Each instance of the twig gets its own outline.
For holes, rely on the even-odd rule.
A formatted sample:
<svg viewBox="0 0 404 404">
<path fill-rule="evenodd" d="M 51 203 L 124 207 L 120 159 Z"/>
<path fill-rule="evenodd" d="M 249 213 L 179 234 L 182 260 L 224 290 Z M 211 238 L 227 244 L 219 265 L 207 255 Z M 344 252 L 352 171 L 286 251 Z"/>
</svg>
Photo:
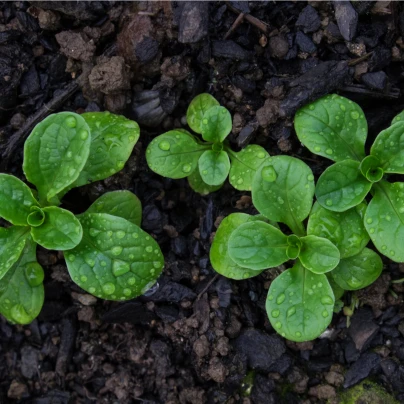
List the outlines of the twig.
<svg viewBox="0 0 404 404">
<path fill-rule="evenodd" d="M 198 300 L 200 300 L 201 296 L 205 293 L 217 278 L 218 278 L 219 274 L 216 274 L 208 283 L 200 293 L 198 294 L 197 299 Z"/>
<path fill-rule="evenodd" d="M 243 17 L 248 22 L 253 25 L 266 34 L 268 34 L 269 30 L 269 26 L 262 21 L 254 17 L 249 14 L 244 14 Z M 243 14 L 241 11 L 234 7 L 227 1 L 226 0 L 226 5 L 228 9 L 238 14 Z"/>
<path fill-rule="evenodd" d="M 348 65 L 350 66 L 354 66 L 365 60 L 373 54 L 373 51 L 370 52 L 358 58 L 348 61 Z"/>
<path fill-rule="evenodd" d="M 245 13 L 240 13 L 230 28 L 227 32 L 224 37 L 225 40 L 229 38 L 232 33 L 237 29 L 239 25 L 243 22 Z"/>
</svg>

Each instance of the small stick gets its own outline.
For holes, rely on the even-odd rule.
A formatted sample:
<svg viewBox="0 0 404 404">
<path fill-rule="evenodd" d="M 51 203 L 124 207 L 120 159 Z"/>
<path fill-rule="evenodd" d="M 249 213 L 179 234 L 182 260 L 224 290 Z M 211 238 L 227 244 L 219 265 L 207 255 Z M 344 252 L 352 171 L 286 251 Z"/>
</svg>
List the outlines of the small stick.
<svg viewBox="0 0 404 404">
<path fill-rule="evenodd" d="M 266 34 L 268 34 L 269 30 L 269 26 L 260 20 L 254 17 L 249 14 L 244 14 L 243 18 L 251 24 L 253 25 Z M 234 12 L 238 14 L 242 14 L 242 12 L 236 8 L 231 5 L 227 0 L 226 2 L 227 8 Z"/>
<path fill-rule="evenodd" d="M 208 283 L 200 293 L 198 294 L 197 299 L 198 300 L 200 300 L 201 296 L 205 293 L 217 278 L 218 278 L 219 274 L 216 274 Z"/>
<path fill-rule="evenodd" d="M 360 57 L 355 59 L 351 59 L 348 63 L 349 66 L 354 66 L 365 60 L 373 54 L 373 51 L 370 52 Z"/>
<path fill-rule="evenodd" d="M 230 36 L 238 27 L 242 22 L 243 22 L 245 13 L 240 13 L 224 37 L 225 40 L 229 38 Z"/>
</svg>

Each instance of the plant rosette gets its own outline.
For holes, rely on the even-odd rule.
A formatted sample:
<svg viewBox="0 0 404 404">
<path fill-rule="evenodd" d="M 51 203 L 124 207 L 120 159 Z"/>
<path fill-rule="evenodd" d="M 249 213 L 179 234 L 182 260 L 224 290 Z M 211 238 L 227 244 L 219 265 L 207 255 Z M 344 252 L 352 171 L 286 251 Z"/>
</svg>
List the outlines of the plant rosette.
<svg viewBox="0 0 404 404">
<path fill-rule="evenodd" d="M 341 213 L 326 210 L 317 203 L 312 206 L 315 187 L 313 172 L 303 161 L 287 156 L 270 157 L 257 171 L 252 182 L 252 196 L 254 205 L 261 215 L 253 216 L 241 213 L 233 213 L 222 221 L 216 233 L 210 253 L 210 258 L 213 268 L 222 275 L 232 279 L 246 279 L 260 274 L 263 270 L 276 267 L 290 260 L 295 260 L 293 267 L 283 272 L 272 282 L 268 292 L 266 308 L 269 319 L 274 329 L 285 338 L 295 341 L 305 341 L 315 339 L 327 328 L 331 321 L 335 303 L 341 295 L 340 290 L 356 290 L 367 286 L 376 280 L 382 270 L 382 262 L 379 256 L 371 250 L 366 248 L 369 238 L 363 223 L 363 213 L 366 208 L 364 204 Z M 293 234 L 285 234 L 280 228 L 280 224 L 286 225 Z M 308 218 L 307 229 L 303 222 Z"/>
<path fill-rule="evenodd" d="M 10 227 L 0 229 L 0 312 L 12 323 L 27 324 L 39 315 L 44 299 L 43 285 L 44 273 L 36 258 L 36 244 L 48 249 L 63 251 L 67 257 L 67 265 L 73 280 L 86 291 L 102 298 L 116 300 L 130 299 L 142 293 L 155 282 L 163 267 L 163 258 L 157 243 L 139 228 L 141 217 L 141 204 L 137 197 L 128 191 L 117 191 L 102 195 L 84 214 L 76 216 L 67 210 L 59 207 L 62 196 L 70 189 L 109 177 L 122 169 L 139 137 L 139 128 L 136 122 L 105 112 L 87 113 L 80 115 L 70 112 L 62 112 L 49 116 L 35 127 L 25 143 L 23 168 L 26 177 L 37 189 L 33 190 L 15 176 L 0 173 L 0 217 L 11 223 Z"/>
<path fill-rule="evenodd" d="M 186 116 L 189 127 L 196 133 L 202 136 L 203 141 L 189 132 L 183 129 L 172 130 L 157 137 L 151 142 L 146 151 L 146 158 L 150 169 L 162 176 L 174 179 L 187 178 L 192 189 L 201 194 L 206 194 L 220 189 L 228 176 L 232 186 L 238 190 L 251 190 L 252 181 L 255 173 L 269 155 L 260 145 L 249 145 L 238 153 L 233 151 L 226 140 L 232 129 L 232 121 L 230 113 L 227 109 L 219 105 L 218 101 L 209 94 L 205 93 L 199 95 L 193 99 L 188 108 Z"/>
</svg>

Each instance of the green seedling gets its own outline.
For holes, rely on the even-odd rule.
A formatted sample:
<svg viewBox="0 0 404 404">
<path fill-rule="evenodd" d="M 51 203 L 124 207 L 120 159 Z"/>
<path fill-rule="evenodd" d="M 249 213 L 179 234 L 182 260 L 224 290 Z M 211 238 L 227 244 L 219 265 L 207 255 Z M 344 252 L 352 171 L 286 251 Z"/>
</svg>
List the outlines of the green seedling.
<svg viewBox="0 0 404 404">
<path fill-rule="evenodd" d="M 35 127 L 25 143 L 23 168 L 28 181 L 36 186 L 35 191 L 13 175 L 0 174 L 0 217 L 11 223 L 10 227 L 0 228 L 0 311 L 11 323 L 28 324 L 40 313 L 44 299 L 43 279 L 45 273 L 35 257 L 37 244 L 47 249 L 64 251 L 69 272 L 74 282 L 90 293 L 101 298 L 113 300 L 126 300 L 142 294 L 155 282 L 163 267 L 163 258 L 158 245 L 152 238 L 140 229 L 141 205 L 137 197 L 128 191 L 117 191 L 102 195 L 85 213 L 76 216 L 67 210 L 59 207 L 61 198 L 69 189 L 109 177 L 122 169 L 139 137 L 138 123 L 104 112 L 79 114 L 63 112 L 48 117 Z"/>
<path fill-rule="evenodd" d="M 336 300 L 340 299 L 344 290 L 355 290 L 366 286 L 374 281 L 382 272 L 382 261 L 377 254 L 366 248 L 369 238 L 363 223 L 363 213 L 366 208 L 364 204 L 341 213 L 326 210 L 317 203 L 312 206 L 315 187 L 313 173 L 307 165 L 298 159 L 286 156 L 269 157 L 257 171 L 252 182 L 252 196 L 254 205 L 261 215 L 253 216 L 241 213 L 233 213 L 222 221 L 216 233 L 210 252 L 210 258 L 213 268 L 219 273 L 229 278 L 240 280 L 256 276 L 266 269 L 276 267 L 290 260 L 295 260 L 293 267 L 281 273 L 272 283 L 268 292 L 266 307 L 269 320 L 276 331 L 289 340 L 298 341 L 312 340 L 320 335 L 330 324 Z M 286 225 L 293 233 L 281 231 L 278 223 Z M 307 226 L 303 223 L 309 217 Z"/>
<path fill-rule="evenodd" d="M 322 98 L 300 109 L 295 116 L 295 128 L 300 141 L 312 152 L 336 162 L 325 170 L 318 180 L 315 193 L 319 204 L 330 211 L 343 212 L 362 203 L 370 193 L 372 197 L 364 213 L 364 225 L 373 243 L 381 253 L 396 262 L 404 262 L 404 182 L 391 183 L 387 181 L 389 174 L 404 174 L 404 128 L 403 113 L 397 116 L 390 127 L 382 131 L 376 138 L 370 149 L 370 155 L 365 155 L 365 143 L 367 136 L 367 123 L 362 109 L 352 101 L 337 95 L 331 95 Z"/>
<path fill-rule="evenodd" d="M 202 136 L 203 141 L 189 132 L 183 129 L 172 130 L 157 137 L 151 142 L 146 151 L 146 156 L 149 167 L 158 174 L 169 178 L 178 179 L 187 177 L 191 188 L 202 194 L 206 194 L 215 191 L 221 187 L 228 176 L 232 186 L 239 190 L 251 190 L 252 180 L 256 171 L 269 155 L 260 145 L 250 145 L 239 152 L 233 152 L 226 140 L 232 129 L 232 119 L 228 110 L 220 105 L 216 99 L 208 94 L 204 93 L 193 99 L 187 111 L 187 121 L 189 126 L 193 131 Z"/>
</svg>

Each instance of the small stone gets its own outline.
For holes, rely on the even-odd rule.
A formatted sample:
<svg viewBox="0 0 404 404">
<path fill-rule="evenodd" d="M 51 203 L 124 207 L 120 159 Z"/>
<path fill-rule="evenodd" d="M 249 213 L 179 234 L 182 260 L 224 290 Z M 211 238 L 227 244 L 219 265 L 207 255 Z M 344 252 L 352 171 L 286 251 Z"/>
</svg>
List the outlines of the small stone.
<svg viewBox="0 0 404 404">
<path fill-rule="evenodd" d="M 321 21 L 318 12 L 311 5 L 307 5 L 302 11 L 299 15 L 298 19 L 296 22 L 296 27 L 301 28 L 305 33 L 309 33 L 317 31 L 321 25 Z"/>
<path fill-rule="evenodd" d="M 20 398 L 25 398 L 29 396 L 28 388 L 26 384 L 16 381 L 18 380 L 13 380 L 11 383 L 7 393 L 8 398 L 18 400 L 22 399 Z"/>
<path fill-rule="evenodd" d="M 278 59 L 283 59 L 287 54 L 289 50 L 289 44 L 287 40 L 284 36 L 276 35 L 278 36 L 271 37 L 269 40 L 269 46 L 268 44 L 270 56 L 275 58 Z"/>
<path fill-rule="evenodd" d="M 220 360 L 219 358 L 215 357 L 210 360 L 208 371 L 209 376 L 217 383 L 223 383 L 225 380 L 227 373 L 228 373 L 226 368 Z"/>
<path fill-rule="evenodd" d="M 24 377 L 28 379 L 32 379 L 36 374 L 37 376 L 39 361 L 39 351 L 31 346 L 24 346 L 21 350 L 21 372 Z"/>
<path fill-rule="evenodd" d="M 210 351 L 210 346 L 206 336 L 204 335 L 203 335 L 195 341 L 193 345 L 193 349 L 195 353 L 198 357 L 204 357 L 208 355 Z"/>
<path fill-rule="evenodd" d="M 378 72 L 368 73 L 362 75 L 361 80 L 368 88 L 376 90 L 384 90 L 386 87 L 388 83 L 388 78 L 385 72 L 381 71 Z"/>
<path fill-rule="evenodd" d="M 63 31 L 55 35 L 55 37 L 60 46 L 60 51 L 66 56 L 73 59 L 85 62 L 90 62 L 94 55 L 96 49 L 93 39 L 90 40 L 86 34 L 78 32 L 70 31 Z"/>
<path fill-rule="evenodd" d="M 238 113 L 235 113 L 233 117 L 233 119 L 232 132 L 237 135 L 242 129 L 245 123 L 245 121 L 242 115 Z"/>
<path fill-rule="evenodd" d="M 183 8 L 180 19 L 178 37 L 178 41 L 181 43 L 195 43 L 199 41 L 208 34 L 209 22 L 209 2 L 198 2 L 194 1 L 192 2 L 186 2 Z"/>
<path fill-rule="evenodd" d="M 301 52 L 314 53 L 317 49 L 317 48 L 311 39 L 306 35 L 299 31 L 298 31 L 296 35 L 296 42 Z"/>
<path fill-rule="evenodd" d="M 13 115 L 10 121 L 10 123 L 13 129 L 17 130 L 21 128 L 24 124 L 26 120 L 26 116 L 24 114 L 20 113 L 17 113 Z"/>
<path fill-rule="evenodd" d="M 338 1 L 333 3 L 335 10 L 335 17 L 341 34 L 346 41 L 350 41 L 354 38 L 356 31 L 358 20 L 358 15 L 357 13 L 349 1 Z"/>
<path fill-rule="evenodd" d="M 380 362 L 380 357 L 376 353 L 370 352 L 365 353 L 355 362 L 353 364 L 346 373 L 345 377 L 345 381 L 343 385 L 344 388 L 348 388 L 359 382 L 369 376 L 374 369 L 379 366 Z"/>
<path fill-rule="evenodd" d="M 273 123 L 275 123 L 278 118 L 279 114 L 279 102 L 275 100 L 269 99 L 268 98 L 265 102 L 263 107 L 257 110 L 256 115 L 258 123 L 261 127 L 266 127 Z"/>
<path fill-rule="evenodd" d="M 334 387 L 327 385 L 318 385 L 320 386 L 315 386 L 310 388 L 309 391 L 309 395 L 316 397 L 320 400 L 328 400 L 336 397 L 336 391 Z"/>
<path fill-rule="evenodd" d="M 72 291 L 72 296 L 74 299 L 79 301 L 82 305 L 87 306 L 91 306 L 96 304 L 97 300 L 97 298 L 96 297 L 89 294 L 81 294 L 73 292 Z"/>
</svg>

